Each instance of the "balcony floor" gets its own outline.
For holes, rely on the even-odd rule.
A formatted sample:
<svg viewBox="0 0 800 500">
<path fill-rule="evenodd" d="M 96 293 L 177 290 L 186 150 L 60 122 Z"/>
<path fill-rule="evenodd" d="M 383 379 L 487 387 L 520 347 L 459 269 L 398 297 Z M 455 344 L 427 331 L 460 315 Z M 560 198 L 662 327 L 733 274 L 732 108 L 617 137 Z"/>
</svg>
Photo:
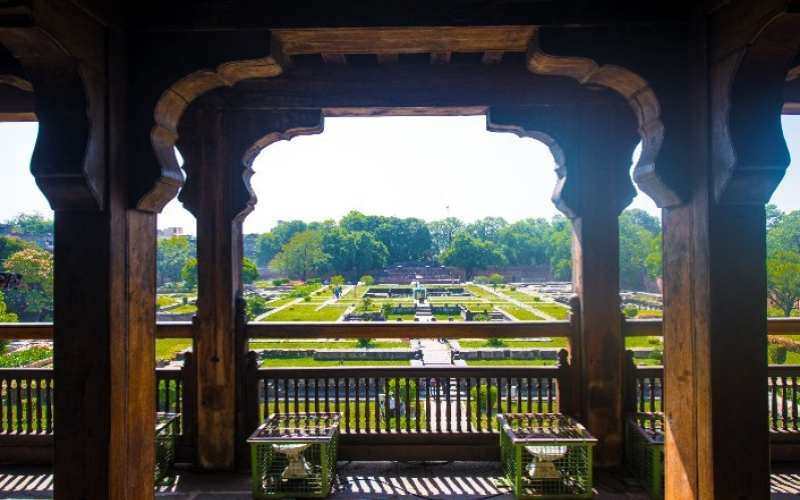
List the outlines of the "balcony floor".
<svg viewBox="0 0 800 500">
<path fill-rule="evenodd" d="M 414 463 L 384 462 L 338 462 L 338 479 L 328 498 L 332 500 L 390 500 L 401 499 L 444 500 L 515 499 L 514 495 L 506 488 L 498 488 L 495 481 L 502 474 L 499 463 L 482 462 Z M 241 500 L 252 498 L 250 475 L 244 472 L 201 472 L 178 469 L 167 486 L 157 487 L 156 499 L 183 500 Z M 0 499 L 49 499 L 53 497 L 53 479 L 49 466 L 0 465 Z M 622 480 L 629 475 L 624 470 L 596 471 L 595 476 L 596 500 L 644 500 L 649 498 L 642 488 L 628 485 Z M 773 500 L 797 499 L 800 494 L 800 464 L 773 464 L 771 487 Z"/>
</svg>

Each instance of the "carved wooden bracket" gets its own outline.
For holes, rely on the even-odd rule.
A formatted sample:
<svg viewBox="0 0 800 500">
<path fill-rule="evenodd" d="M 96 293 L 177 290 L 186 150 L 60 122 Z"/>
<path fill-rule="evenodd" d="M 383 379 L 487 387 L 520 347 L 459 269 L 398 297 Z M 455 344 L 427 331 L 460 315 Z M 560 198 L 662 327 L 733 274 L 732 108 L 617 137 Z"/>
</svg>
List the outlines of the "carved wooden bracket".
<svg viewBox="0 0 800 500">
<path fill-rule="evenodd" d="M 54 210 L 98 210 L 103 208 L 105 190 L 104 91 L 101 79 L 87 71 L 50 36 L 39 27 L 4 27 L 0 23 L 0 42 L 21 65 L 29 78 L 29 82 L 19 79 L 8 82 L 23 90 L 34 89 L 36 97 L 36 116 L 39 122 L 39 132 L 30 168 L 38 185 Z M 23 15 L 19 7 L 12 7 L 14 18 Z M 11 14 L 0 8 L 0 20 Z"/>
<path fill-rule="evenodd" d="M 190 110 L 181 123 L 179 145 L 185 157 L 186 183 L 179 197 L 186 209 L 198 216 L 198 202 L 196 188 L 197 176 L 202 175 L 204 169 L 228 169 L 232 177 L 230 207 L 235 222 L 243 222 L 255 207 L 257 199 L 249 182 L 253 174 L 252 163 L 261 151 L 269 145 L 280 140 L 289 140 L 295 136 L 322 133 L 323 119 L 321 110 L 301 110 L 283 111 L 261 110 Z"/>
<path fill-rule="evenodd" d="M 589 58 L 551 56 L 541 51 L 539 44 L 539 32 L 537 31 L 529 43 L 527 67 L 535 74 L 565 76 L 570 77 L 585 85 L 597 85 L 609 88 L 619 93 L 628 101 L 637 117 L 642 145 L 642 151 L 638 162 L 634 168 L 633 177 L 638 186 L 654 200 L 659 207 L 663 208 L 681 203 L 680 197 L 664 181 L 655 169 L 655 162 L 662 145 L 664 137 L 664 126 L 660 119 L 660 107 L 657 97 L 645 80 L 638 75 L 621 67 L 612 65 L 599 65 Z"/>
<path fill-rule="evenodd" d="M 212 71 L 199 71 L 189 75 L 172 85 L 161 97 L 156 106 L 154 115 L 155 124 L 151 132 L 151 141 L 155 155 L 161 167 L 161 176 L 156 182 L 151 191 L 138 201 L 137 208 L 150 211 L 159 212 L 177 193 L 183 184 L 183 178 L 174 149 L 178 136 L 178 125 L 183 114 L 189 105 L 202 94 L 219 87 L 232 86 L 242 80 L 253 78 L 270 78 L 282 73 L 283 69 L 272 56 L 268 56 L 261 59 L 224 63 Z"/>
<path fill-rule="evenodd" d="M 719 203 L 766 204 L 783 177 L 790 160 L 782 129 L 781 114 L 784 102 L 784 87 L 794 59 L 800 51 L 800 14 L 781 13 L 766 20 L 766 25 L 753 26 L 757 33 L 735 50 L 717 58 L 711 72 L 713 89 L 712 96 L 714 193 Z"/>
</svg>

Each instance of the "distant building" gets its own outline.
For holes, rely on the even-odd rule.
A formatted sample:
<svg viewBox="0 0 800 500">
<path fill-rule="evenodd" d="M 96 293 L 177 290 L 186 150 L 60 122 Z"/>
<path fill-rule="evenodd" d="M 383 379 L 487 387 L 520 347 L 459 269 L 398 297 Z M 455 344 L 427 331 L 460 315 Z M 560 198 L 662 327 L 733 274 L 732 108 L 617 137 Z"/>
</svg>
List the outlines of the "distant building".
<svg viewBox="0 0 800 500">
<path fill-rule="evenodd" d="M 183 227 L 169 227 L 162 229 L 157 230 L 157 237 L 161 239 L 162 238 L 170 238 L 178 236 L 185 236 Z"/>
<path fill-rule="evenodd" d="M 52 253 L 54 250 L 54 238 L 53 233 L 33 234 L 17 232 L 11 224 L 0 224 L 0 235 L 22 239 L 22 240 L 34 243 L 41 248 Z"/>
</svg>

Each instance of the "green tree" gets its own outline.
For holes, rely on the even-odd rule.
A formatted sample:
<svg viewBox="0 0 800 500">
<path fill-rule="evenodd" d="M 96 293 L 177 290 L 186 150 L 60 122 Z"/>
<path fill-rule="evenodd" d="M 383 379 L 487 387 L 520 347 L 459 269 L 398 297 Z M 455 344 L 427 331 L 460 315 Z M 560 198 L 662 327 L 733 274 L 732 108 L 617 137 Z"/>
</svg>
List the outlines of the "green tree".
<svg viewBox="0 0 800 500">
<path fill-rule="evenodd" d="M 185 287 L 189 289 L 194 289 L 197 287 L 198 273 L 197 269 L 198 265 L 198 260 L 194 258 L 187 259 L 183 269 L 182 268 L 181 275 Z"/>
<path fill-rule="evenodd" d="M 49 219 L 36 212 L 32 214 L 21 213 L 6 221 L 6 224 L 10 224 L 15 231 L 22 234 L 30 234 L 39 235 L 52 234 L 54 231 L 54 224 L 52 219 Z"/>
<path fill-rule="evenodd" d="M 495 241 L 495 237 L 504 229 L 510 225 L 504 218 L 500 217 L 489 216 L 466 225 L 466 231 L 475 238 L 486 241 L 493 242 Z"/>
<path fill-rule="evenodd" d="M 465 271 L 466 279 L 470 280 L 476 270 L 482 270 L 493 265 L 501 265 L 505 262 L 502 253 L 493 243 L 479 240 L 465 232 L 457 234 L 451 246 L 442 256 L 442 260 L 444 264 L 460 268 Z"/>
<path fill-rule="evenodd" d="M 387 264 L 388 250 L 384 244 L 376 240 L 372 234 L 364 231 L 349 231 L 341 227 L 336 227 L 323 236 L 324 251 L 330 256 L 330 268 L 336 272 L 343 274 L 350 271 L 360 274 L 367 270 L 381 268 Z"/>
<path fill-rule="evenodd" d="M 254 295 L 246 298 L 247 308 L 247 313 L 250 320 L 255 320 L 259 316 L 267 311 L 268 308 L 264 299 L 257 295 Z"/>
<path fill-rule="evenodd" d="M 325 269 L 330 257 L 323 251 L 322 236 L 318 231 L 308 230 L 295 234 L 292 238 L 272 260 L 269 265 L 272 270 L 284 271 L 288 274 L 298 276 L 304 282 L 310 272 L 320 272 Z"/>
<path fill-rule="evenodd" d="M 332 276 L 330 280 L 331 284 L 335 286 L 339 286 L 343 285 L 345 281 L 344 277 L 340 275 L 335 275 L 337 276 Z"/>
<path fill-rule="evenodd" d="M 26 241 L 16 237 L 6 236 L 2 235 L 0 238 L 0 265 L 6 261 L 11 254 L 25 249 L 34 247 L 35 245 Z"/>
<path fill-rule="evenodd" d="M 372 299 L 368 297 L 363 297 L 361 303 L 363 312 L 364 311 L 369 311 L 373 303 Z"/>
<path fill-rule="evenodd" d="M 770 344 L 768 347 L 768 357 L 770 364 L 785 364 L 787 357 L 787 350 L 786 346 L 777 344 Z"/>
<path fill-rule="evenodd" d="M 157 240 L 157 272 L 159 284 L 181 281 L 182 277 L 182 271 L 185 266 L 188 259 L 194 256 L 193 247 L 186 237 L 179 236 Z"/>
<path fill-rule="evenodd" d="M 369 275 L 363 275 L 359 280 L 359 282 L 365 284 L 363 285 L 369 286 L 374 285 L 375 281 L 373 277 Z"/>
<path fill-rule="evenodd" d="M 647 263 L 648 257 L 651 261 L 651 267 L 656 265 L 656 259 L 660 262 L 660 254 L 656 256 L 653 252 L 653 241 L 660 236 L 660 224 L 657 218 L 640 209 L 627 209 L 619 216 L 620 260 L 620 283 L 622 288 L 633 290 L 646 290 L 645 279 L 648 275 Z"/>
<path fill-rule="evenodd" d="M 489 277 L 489 283 L 496 286 L 503 283 L 503 276 L 499 274 L 495 273 Z"/>
<path fill-rule="evenodd" d="M 776 306 L 784 312 L 784 315 L 788 317 L 800 298 L 800 254 L 792 251 L 781 251 L 776 253 L 771 257 L 767 259 L 767 282 L 768 296 Z"/>
<path fill-rule="evenodd" d="M 257 265 L 251 260 L 245 257 L 243 260 L 243 281 L 248 284 L 253 283 L 260 277 L 260 274 Z"/>
<path fill-rule="evenodd" d="M 389 217 L 384 219 L 372 233 L 375 238 L 386 246 L 388 253 L 387 259 L 389 263 L 420 260 L 431 256 L 432 252 L 432 243 L 431 236 L 428 226 L 423 220 L 415 218 L 400 219 L 396 217 Z"/>
<path fill-rule="evenodd" d="M 550 224 L 546 219 L 540 218 L 535 219 L 529 218 L 512 224 L 498 231 L 495 237 L 495 242 L 501 246 L 505 257 L 509 265 L 541 265 L 548 264 L 547 255 L 548 240 L 547 236 L 551 228 Z"/>
<path fill-rule="evenodd" d="M 27 248 L 11 255 L 4 264 L 6 271 L 23 275 L 22 284 L 18 290 L 6 292 L 9 297 L 16 296 L 14 312 L 20 317 L 26 317 L 36 321 L 51 321 L 53 305 L 53 254 L 44 250 L 36 248 Z"/>
<path fill-rule="evenodd" d="M 453 238 L 459 233 L 465 230 L 466 224 L 459 219 L 454 217 L 448 217 L 441 220 L 428 223 L 428 227 L 433 248 L 437 255 L 442 253 L 449 249 L 452 243 Z"/>
<path fill-rule="evenodd" d="M 18 318 L 16 314 L 11 312 L 8 312 L 6 303 L 4 301 L 4 297 L 1 291 L 0 293 L 0 323 L 14 323 L 18 322 Z"/>
<path fill-rule="evenodd" d="M 293 220 L 276 225 L 270 232 L 262 234 L 256 239 L 254 251 L 257 263 L 266 266 L 296 234 L 308 230 L 308 226 L 304 221 L 298 220 Z"/>
<path fill-rule="evenodd" d="M 551 226 L 547 236 L 548 243 L 547 252 L 547 256 L 550 266 L 551 272 L 556 280 L 567 281 L 571 280 L 572 268 L 572 233 L 570 221 L 566 217 L 559 215 L 555 215 L 551 221 Z"/>
</svg>

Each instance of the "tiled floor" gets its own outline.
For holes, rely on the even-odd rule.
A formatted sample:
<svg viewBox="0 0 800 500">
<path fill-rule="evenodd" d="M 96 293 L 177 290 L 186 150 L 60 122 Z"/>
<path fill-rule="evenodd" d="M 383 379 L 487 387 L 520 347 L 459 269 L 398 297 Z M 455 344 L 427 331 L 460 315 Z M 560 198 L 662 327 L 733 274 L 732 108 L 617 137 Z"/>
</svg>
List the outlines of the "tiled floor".
<svg viewBox="0 0 800 500">
<path fill-rule="evenodd" d="M 339 462 L 334 488 L 328 498 L 332 500 L 392 500 L 396 499 L 451 500 L 514 499 L 514 495 L 496 481 L 502 474 L 499 464 L 483 462 L 420 463 L 382 462 Z M 166 500 L 241 500 L 252 498 L 250 474 L 243 472 L 198 472 L 179 467 L 168 485 L 157 487 L 156 498 Z M 48 467 L 0 465 L 0 499 L 52 499 L 53 479 Z M 649 498 L 640 487 L 632 486 L 626 481 L 628 474 L 622 470 L 595 472 L 596 500 L 643 500 Z M 796 464 L 774 464 L 772 478 L 772 500 L 800 499 L 800 467 Z"/>
</svg>

